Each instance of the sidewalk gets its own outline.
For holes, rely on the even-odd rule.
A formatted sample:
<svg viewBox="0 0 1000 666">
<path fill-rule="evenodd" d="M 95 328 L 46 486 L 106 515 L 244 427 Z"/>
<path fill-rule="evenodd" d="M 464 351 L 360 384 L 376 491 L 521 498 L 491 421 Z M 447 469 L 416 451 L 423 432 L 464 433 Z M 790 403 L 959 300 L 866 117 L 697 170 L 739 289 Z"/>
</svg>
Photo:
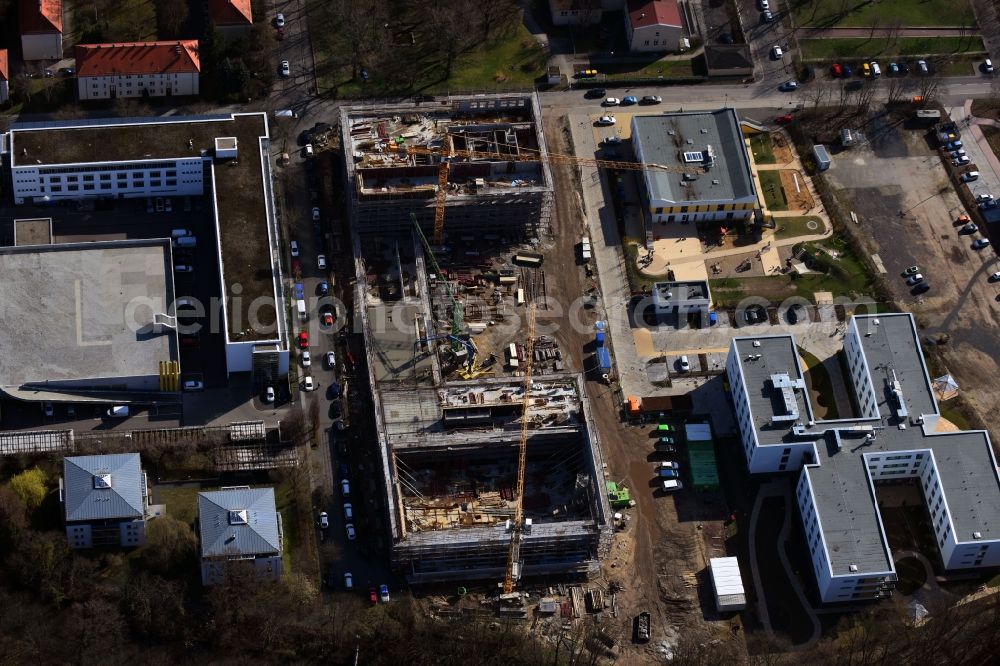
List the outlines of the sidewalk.
<svg viewBox="0 0 1000 666">
<path fill-rule="evenodd" d="M 992 149 L 983 133 L 981 126 L 1000 127 L 1000 123 L 994 120 L 974 117 L 971 110 L 973 100 L 967 99 L 962 107 L 958 107 L 949 110 L 953 119 L 970 118 L 968 129 L 982 153 L 986 164 L 991 168 L 994 184 L 1000 184 L 1000 161 Z M 979 169 L 983 173 L 983 168 L 980 164 Z"/>
</svg>

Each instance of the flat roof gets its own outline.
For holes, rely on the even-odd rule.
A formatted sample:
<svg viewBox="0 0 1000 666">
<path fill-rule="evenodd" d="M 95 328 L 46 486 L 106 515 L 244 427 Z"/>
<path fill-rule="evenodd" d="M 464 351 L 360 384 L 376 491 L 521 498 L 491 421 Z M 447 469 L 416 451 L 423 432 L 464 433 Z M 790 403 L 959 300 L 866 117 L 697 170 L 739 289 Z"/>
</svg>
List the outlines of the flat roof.
<svg viewBox="0 0 1000 666">
<path fill-rule="evenodd" d="M 144 240 L 0 248 L 0 279 L 5 296 L 0 302 L 0 344 L 0 386 L 19 386 L 32 383 L 159 375 L 159 361 L 178 360 L 175 336 L 169 331 L 156 335 L 137 328 L 144 322 L 151 322 L 154 312 L 164 313 L 174 297 L 168 240 Z"/>
<path fill-rule="evenodd" d="M 710 306 L 710 289 L 707 281 L 684 281 L 682 282 L 658 282 L 653 284 L 653 298 L 657 307 Z"/>
<path fill-rule="evenodd" d="M 814 441 L 817 465 L 802 468 L 809 481 L 834 575 L 891 571 L 892 562 L 883 542 L 884 533 L 865 456 L 878 456 L 882 453 L 922 453 L 931 455 L 958 541 L 1000 539 L 1000 479 L 988 434 L 984 431 L 933 432 L 939 410 L 922 354 L 914 320 L 909 313 L 854 316 L 850 330 L 856 328 L 878 408 L 879 417 L 808 423 L 811 418 L 804 415 L 796 422 L 804 429 L 800 435 L 792 434 L 792 422 L 782 429 L 761 427 L 772 403 L 767 394 L 768 370 L 777 367 L 778 349 L 783 349 L 785 367 L 789 367 L 794 341 L 791 335 L 758 338 L 762 347 L 752 347 L 753 338 L 736 338 L 755 426 L 762 444 Z M 898 382 L 907 413 L 901 417 L 891 391 L 892 382 Z M 762 362 L 745 362 L 746 354 L 764 350 Z"/>
<path fill-rule="evenodd" d="M 231 342 L 277 338 L 277 311 L 272 304 L 255 305 L 260 297 L 278 299 L 269 238 L 269 199 L 263 176 L 268 158 L 260 139 L 269 137 L 265 113 L 223 115 L 161 118 L 99 119 L 16 124 L 11 129 L 12 168 L 53 165 L 176 159 L 212 156 L 217 137 L 235 138 L 239 147 L 238 159 L 215 162 L 214 176 L 229 335 Z M 255 316 L 263 333 L 249 326 L 251 306 L 255 308 Z M 233 288 L 237 286 L 240 298 L 233 301 Z M 205 192 L 210 195 L 211 182 L 205 182 Z"/>
<path fill-rule="evenodd" d="M 792 423 L 812 421 L 810 405 L 804 388 L 792 388 L 791 390 L 800 418 L 792 421 L 775 420 L 775 416 L 788 416 L 788 411 L 784 399 L 785 391 L 773 384 L 772 376 L 785 374 L 792 380 L 804 380 L 794 340 L 791 335 L 765 336 L 733 338 L 744 378 L 744 385 L 748 394 L 751 413 L 759 444 L 764 445 L 774 445 L 794 441 L 791 434 Z"/>
<path fill-rule="evenodd" d="M 677 202 L 700 201 L 722 201 L 754 197 L 755 193 L 749 162 L 735 110 L 727 108 L 714 111 L 672 113 L 660 115 L 634 115 L 632 121 L 632 142 L 644 163 L 691 169 L 694 179 L 685 180 L 683 174 L 658 170 L 645 170 L 643 174 L 650 199 Z M 714 164 L 701 174 L 701 168 L 709 165 L 709 152 L 714 156 Z M 695 153 L 701 153 L 701 158 L 691 161 L 685 158 L 686 153 L 693 159 Z"/>
</svg>

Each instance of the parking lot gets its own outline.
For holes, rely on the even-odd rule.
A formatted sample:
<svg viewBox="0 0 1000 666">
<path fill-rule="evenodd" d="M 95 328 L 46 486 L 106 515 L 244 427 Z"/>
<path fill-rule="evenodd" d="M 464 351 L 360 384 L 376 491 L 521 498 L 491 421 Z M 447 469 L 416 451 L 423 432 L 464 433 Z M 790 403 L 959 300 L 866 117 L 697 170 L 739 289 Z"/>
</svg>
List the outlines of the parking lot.
<svg viewBox="0 0 1000 666">
<path fill-rule="evenodd" d="M 974 240 L 984 237 L 982 232 L 963 232 L 957 218 L 965 212 L 943 166 L 932 137 L 924 130 L 910 130 L 887 122 L 874 133 L 878 138 L 872 144 L 833 154 L 833 164 L 826 177 L 842 192 L 886 270 L 886 277 L 897 297 L 911 306 L 924 335 L 948 334 L 950 342 L 937 348 L 948 370 L 955 375 L 964 393 L 985 414 L 1000 408 L 1000 399 L 989 389 L 1000 367 L 1000 337 L 997 326 L 1000 321 L 1000 284 L 988 280 L 989 275 L 1000 268 L 993 248 L 973 249 Z M 911 266 L 916 266 L 932 288 L 924 294 L 916 294 L 900 274 Z"/>
</svg>

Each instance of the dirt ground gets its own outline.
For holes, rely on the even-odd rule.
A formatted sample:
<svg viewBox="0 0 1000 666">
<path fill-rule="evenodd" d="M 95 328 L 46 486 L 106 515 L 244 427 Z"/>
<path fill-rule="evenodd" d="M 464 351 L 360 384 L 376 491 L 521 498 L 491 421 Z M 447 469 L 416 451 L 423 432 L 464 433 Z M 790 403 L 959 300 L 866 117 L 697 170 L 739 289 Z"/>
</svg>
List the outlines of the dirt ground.
<svg viewBox="0 0 1000 666">
<path fill-rule="evenodd" d="M 794 157 L 794 151 L 787 138 L 784 132 L 779 131 L 770 133 L 772 144 L 772 150 L 777 164 L 787 164 L 793 161 Z"/>
<path fill-rule="evenodd" d="M 789 211 L 799 210 L 806 212 L 812 209 L 815 205 L 813 198 L 809 191 L 805 186 L 804 180 L 801 174 L 796 170 L 780 170 L 780 176 L 782 185 L 787 202 Z M 796 173 L 798 176 L 799 190 L 796 189 L 795 178 Z"/>
<path fill-rule="evenodd" d="M 846 203 L 859 215 L 861 229 L 866 232 L 872 252 L 878 252 L 887 270 L 887 278 L 898 300 L 914 312 L 922 335 L 949 334 L 950 343 L 935 348 L 946 371 L 953 373 L 963 394 L 981 416 L 1000 411 L 1000 394 L 993 389 L 1000 369 L 1000 287 L 986 278 L 999 267 L 994 249 L 972 250 L 971 243 L 982 234 L 962 234 L 955 221 L 964 211 L 938 157 L 922 133 L 891 126 L 883 130 L 875 150 L 862 147 L 836 156 L 828 177 L 841 188 Z M 926 295 L 913 295 L 899 275 L 906 267 L 916 264 L 932 288 Z"/>
<path fill-rule="evenodd" d="M 616 582 L 622 587 L 616 598 L 619 611 L 617 619 L 606 611 L 607 630 L 617 639 L 623 653 L 618 663 L 638 664 L 663 662 L 663 654 L 657 651 L 662 641 L 675 642 L 679 633 L 694 626 L 723 640 L 731 640 L 729 621 L 706 622 L 700 593 L 706 585 L 698 586 L 710 556 L 708 544 L 717 541 L 722 529 L 722 520 L 697 520 L 696 497 L 666 496 L 656 492 L 648 428 L 623 427 L 612 393 L 605 384 L 588 380 L 588 390 L 608 469 L 607 479 L 625 483 L 637 504 L 623 512 L 629 519 L 627 528 L 616 534 L 611 552 L 603 568 L 607 585 Z M 552 166 L 557 201 L 552 232 L 554 246 L 546 253 L 546 271 L 560 278 L 548 282 L 548 295 L 567 303 L 579 296 L 590 282 L 576 263 L 575 242 L 584 228 L 574 173 L 568 167 Z M 573 360 L 572 369 L 582 370 L 582 350 L 592 336 L 573 331 L 571 326 L 561 326 L 555 335 L 565 353 Z M 548 145 L 553 152 L 570 153 L 561 119 L 548 118 L 544 126 Z M 647 645 L 632 643 L 633 617 L 644 609 L 653 615 L 653 636 Z M 685 521 L 678 520 L 678 506 L 685 506 Z M 597 313 L 587 311 L 591 320 L 597 320 Z"/>
</svg>

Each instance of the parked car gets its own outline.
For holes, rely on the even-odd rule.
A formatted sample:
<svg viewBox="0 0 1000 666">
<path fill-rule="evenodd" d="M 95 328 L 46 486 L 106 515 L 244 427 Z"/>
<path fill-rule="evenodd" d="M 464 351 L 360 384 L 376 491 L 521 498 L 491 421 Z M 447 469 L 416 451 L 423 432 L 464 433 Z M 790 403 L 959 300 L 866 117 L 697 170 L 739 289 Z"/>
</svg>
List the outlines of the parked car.
<svg viewBox="0 0 1000 666">
<path fill-rule="evenodd" d="M 321 271 L 327 268 L 326 258 L 324 254 L 317 255 L 317 266 Z"/>
<path fill-rule="evenodd" d="M 623 105 L 634 105 L 638 103 L 638 99 L 634 96 L 629 95 L 622 98 L 621 103 Z"/>
<path fill-rule="evenodd" d="M 658 444 L 676 444 L 675 438 L 671 436 L 662 436 L 658 438 Z"/>
<path fill-rule="evenodd" d="M 275 399 L 275 392 L 273 387 L 269 386 L 265 388 L 264 402 L 269 403 L 273 403 Z"/>
<path fill-rule="evenodd" d="M 384 583 L 379 586 L 379 593 L 380 599 L 382 603 L 388 603 L 390 600 L 390 596 L 388 588 Z"/>
<path fill-rule="evenodd" d="M 900 74 L 900 70 L 898 64 L 894 62 L 890 62 L 888 73 L 891 75 L 896 75 Z"/>
<path fill-rule="evenodd" d="M 663 479 L 661 487 L 664 492 L 671 492 L 679 490 L 683 488 L 682 481 L 675 479 Z"/>
<path fill-rule="evenodd" d="M 959 158 L 965 156 L 966 156 L 966 151 L 963 149 L 959 149 L 950 152 L 950 157 L 955 158 Z"/>
<path fill-rule="evenodd" d="M 604 106 L 618 106 L 620 103 L 620 99 L 613 97 L 606 97 L 603 103 Z"/>
<path fill-rule="evenodd" d="M 288 60 L 282 60 L 280 66 L 280 75 L 283 77 L 290 77 L 290 65 Z"/>
<path fill-rule="evenodd" d="M 348 479 L 341 479 L 341 490 L 342 494 L 345 498 L 350 496 L 350 487 Z"/>
<path fill-rule="evenodd" d="M 328 312 L 324 312 L 321 316 L 321 325 L 328 327 L 332 327 L 334 324 L 334 318 L 332 313 Z"/>
<path fill-rule="evenodd" d="M 285 26 L 285 19 L 282 13 L 279 12 L 276 16 L 275 21 L 275 27 L 281 28 Z"/>
<path fill-rule="evenodd" d="M 853 72 L 852 68 L 848 64 L 844 64 L 842 67 L 843 78 L 848 78 L 852 76 Z"/>
<path fill-rule="evenodd" d="M 614 116 L 605 115 L 600 117 L 595 123 L 599 126 L 611 126 L 616 124 L 616 120 Z"/>
<path fill-rule="evenodd" d="M 952 166 L 963 166 L 969 164 L 971 161 L 969 157 L 963 155 L 952 160 Z"/>
<path fill-rule="evenodd" d="M 335 365 L 335 353 L 332 351 L 330 351 L 325 353 L 325 364 L 328 369 L 334 369 Z"/>
<path fill-rule="evenodd" d="M 183 382 L 183 391 L 195 392 L 204 390 L 204 384 L 202 381 L 192 380 L 188 380 Z"/>
<path fill-rule="evenodd" d="M 294 239 L 290 243 L 290 248 L 292 258 L 300 256 L 300 252 L 298 243 Z"/>
<path fill-rule="evenodd" d="M 917 61 L 917 68 L 920 73 L 925 75 L 929 73 L 928 65 L 926 61 L 922 59 Z"/>
<path fill-rule="evenodd" d="M 963 148 L 963 144 L 961 140 L 956 140 L 948 143 L 944 146 L 946 150 L 951 151 Z"/>
<path fill-rule="evenodd" d="M 307 331 L 301 331 L 298 336 L 298 345 L 300 349 L 308 349 L 309 345 L 309 337 Z"/>
<path fill-rule="evenodd" d="M 324 280 L 319 282 L 317 286 L 317 293 L 321 296 L 327 296 L 329 293 L 329 283 Z"/>
<path fill-rule="evenodd" d="M 353 508 L 351 503 L 348 502 L 343 504 L 343 509 L 345 520 L 349 522 L 353 520 Z"/>
<path fill-rule="evenodd" d="M 303 367 L 307 367 L 311 366 L 311 356 L 309 350 L 304 350 L 301 354 L 301 359 Z"/>
<path fill-rule="evenodd" d="M 369 596 L 370 602 L 374 605 L 378 603 L 378 596 L 375 588 L 370 586 L 369 591 Z"/>
<path fill-rule="evenodd" d="M 793 122 L 793 116 L 790 114 L 786 114 L 775 117 L 775 123 L 780 124 L 787 124 Z"/>
<path fill-rule="evenodd" d="M 789 92 L 797 90 L 798 84 L 795 80 L 790 80 L 783 83 L 778 86 L 779 91 L 785 92 Z"/>
<path fill-rule="evenodd" d="M 646 95 L 641 98 L 640 103 L 652 105 L 659 104 L 662 102 L 662 97 L 655 95 Z"/>
<path fill-rule="evenodd" d="M 995 282 L 1000 281 L 1000 271 L 997 271 L 993 273 L 988 278 L 990 282 Z"/>
<path fill-rule="evenodd" d="M 620 136 L 614 135 L 615 136 L 610 136 L 603 139 L 602 143 L 609 145 L 617 145 L 622 143 L 622 140 Z"/>
<path fill-rule="evenodd" d="M 766 23 L 773 22 L 774 18 L 772 11 L 768 10 L 764 10 L 761 14 L 761 22 Z"/>
<path fill-rule="evenodd" d="M 688 357 L 686 355 L 682 355 L 678 360 L 678 367 L 681 372 L 688 372 L 690 368 Z"/>
<path fill-rule="evenodd" d="M 345 572 L 343 576 L 344 580 L 344 584 L 345 590 L 353 590 L 353 575 L 349 572 Z"/>
<path fill-rule="evenodd" d="M 963 173 L 959 179 L 963 182 L 971 182 L 979 179 L 979 171 L 968 171 L 970 172 Z"/>
<path fill-rule="evenodd" d="M 986 238 L 980 238 L 975 240 L 972 244 L 972 249 L 981 249 L 986 247 L 990 245 L 990 240 Z"/>
<path fill-rule="evenodd" d="M 676 432 L 676 427 L 672 425 L 664 423 L 657 424 L 657 432 Z"/>
<path fill-rule="evenodd" d="M 919 267 L 915 265 L 909 267 L 903 271 L 902 276 L 905 277 L 913 275 L 919 273 Z"/>
<path fill-rule="evenodd" d="M 842 66 L 838 63 L 833 63 L 831 66 L 831 75 L 834 77 L 841 77 L 843 74 L 843 70 Z"/>
<path fill-rule="evenodd" d="M 970 222 L 962 227 L 961 230 L 962 233 L 971 234 L 978 232 L 978 226 L 974 223 Z"/>
<path fill-rule="evenodd" d="M 345 526 L 346 535 L 348 540 L 352 541 L 356 540 L 356 533 L 354 525 L 351 523 L 347 523 Z"/>
<path fill-rule="evenodd" d="M 783 53 L 782 48 L 778 45 L 773 45 L 770 52 L 771 58 L 774 60 L 779 60 L 783 57 Z"/>
<path fill-rule="evenodd" d="M 989 193 L 981 193 L 976 196 L 976 200 L 978 203 L 982 203 L 986 202 L 993 201 L 993 196 Z"/>
<path fill-rule="evenodd" d="M 329 518 L 327 512 L 321 511 L 319 514 L 317 523 L 319 528 L 324 530 L 329 528 Z"/>
<path fill-rule="evenodd" d="M 921 294 L 926 292 L 930 290 L 930 285 L 926 281 L 918 284 L 911 290 L 911 293 L 916 294 Z"/>
<path fill-rule="evenodd" d="M 312 210 L 312 220 L 315 221 L 319 221 L 320 219 L 321 214 L 320 209 L 319 207 L 313 207 Z"/>
<path fill-rule="evenodd" d="M 918 273 L 907 278 L 905 283 L 909 286 L 913 286 L 923 281 L 924 279 L 923 275 Z"/>
<path fill-rule="evenodd" d="M 585 94 L 585 98 L 593 99 L 597 99 L 604 98 L 606 94 L 605 89 L 601 88 L 590 88 Z"/>
<path fill-rule="evenodd" d="M 992 62 L 990 58 L 988 58 L 983 61 L 982 66 L 982 70 L 986 73 L 990 74 L 994 73 L 994 67 Z"/>
<path fill-rule="evenodd" d="M 770 9 L 769 4 L 769 0 L 758 0 L 758 6 L 761 11 L 765 11 Z"/>
<path fill-rule="evenodd" d="M 303 389 L 306 393 L 315 390 L 315 383 L 313 377 L 310 375 L 305 375 L 303 383 Z"/>
</svg>

